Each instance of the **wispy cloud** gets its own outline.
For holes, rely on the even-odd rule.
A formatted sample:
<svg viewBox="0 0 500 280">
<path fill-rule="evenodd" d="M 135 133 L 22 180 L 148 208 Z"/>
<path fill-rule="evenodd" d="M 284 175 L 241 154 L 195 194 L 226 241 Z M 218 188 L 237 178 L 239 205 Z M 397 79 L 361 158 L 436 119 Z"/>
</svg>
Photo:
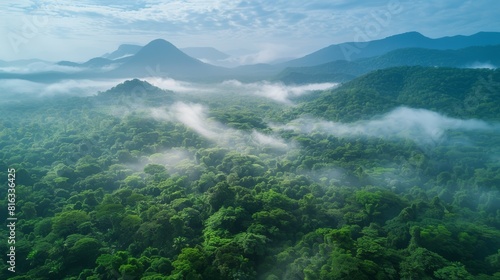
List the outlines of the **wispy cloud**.
<svg viewBox="0 0 500 280">
<path fill-rule="evenodd" d="M 201 136 L 221 146 L 228 148 L 236 149 L 240 151 L 246 151 L 249 147 L 268 148 L 274 149 L 277 151 L 285 151 L 293 145 L 285 142 L 284 140 L 275 135 L 264 134 L 257 131 L 247 132 L 231 128 L 221 123 L 209 118 L 207 114 L 208 109 L 204 106 L 200 104 L 190 104 L 182 102 L 178 102 L 167 108 L 145 108 L 151 117 L 161 121 L 180 122 L 197 133 Z"/>
<path fill-rule="evenodd" d="M 408 139 L 414 141 L 419 144 L 436 144 L 440 142 L 448 131 L 480 131 L 498 129 L 499 125 L 492 125 L 480 120 L 471 119 L 465 120 L 447 117 L 432 111 L 421 109 L 415 109 L 404 107 L 400 107 L 383 116 L 373 119 L 360 121 L 352 123 L 340 123 L 307 118 L 302 118 L 295 120 L 284 126 L 275 128 L 290 129 L 305 133 L 309 133 L 317 131 L 341 137 L 357 137 L 361 136 L 394 139 Z"/>
<path fill-rule="evenodd" d="M 199 104 L 194 104 L 176 103 L 172 108 L 177 119 L 182 123 L 194 130 L 198 133 L 207 138 L 211 140 L 228 140 L 226 139 L 219 139 L 224 136 L 224 129 L 220 123 L 213 121 L 214 122 L 209 122 L 207 117 L 203 106 Z"/>
<path fill-rule="evenodd" d="M 465 66 L 466 68 L 481 69 L 494 69 L 498 68 L 498 67 L 494 65 L 489 62 L 475 62 L 473 63 Z"/>
<path fill-rule="evenodd" d="M 149 158 L 150 163 L 161 164 L 167 167 L 170 172 L 174 171 L 174 168 L 178 165 L 183 162 L 189 162 L 194 163 L 194 157 L 193 153 L 181 148 L 172 148 L 174 149 L 169 149 L 158 153 L 152 154 Z"/>
<path fill-rule="evenodd" d="M 81 68 L 65 66 L 50 63 L 42 62 L 36 62 L 27 65 L 21 66 L 14 66 L 0 67 L 0 72 L 12 73 L 21 74 L 37 73 L 48 72 L 53 72 L 74 73 L 84 71 L 84 68 Z"/>
<path fill-rule="evenodd" d="M 50 84 L 45 87 L 41 90 L 42 95 L 54 95 L 59 94 L 64 95 L 89 96 L 96 95 L 100 91 L 106 90 L 115 85 L 124 81 L 120 80 L 64 80 L 57 83 Z"/>
<path fill-rule="evenodd" d="M 2 99 L 0 102 L 31 100 L 35 100 L 41 98 L 55 96 L 91 96 L 96 94 L 100 91 L 106 90 L 123 81 L 121 80 L 63 80 L 56 83 L 47 84 L 15 79 L 5 79 L 0 84 L 0 92 L 2 92 Z"/>
<path fill-rule="evenodd" d="M 176 92 L 182 93 L 189 92 L 206 92 L 210 90 L 205 87 L 191 83 L 173 79 L 167 78 L 150 77 L 145 79 L 148 82 L 153 85 L 162 89 L 169 90 Z"/>
<path fill-rule="evenodd" d="M 286 85 L 280 82 L 267 82 L 267 81 L 251 83 L 244 83 L 237 80 L 230 80 L 215 84 L 199 84 L 170 79 L 152 77 L 145 79 L 151 84 L 163 89 L 184 93 L 190 93 L 217 94 L 221 93 L 244 94 L 255 95 L 273 100 L 285 104 L 292 104 L 291 99 L 316 91 L 320 91 L 333 88 L 339 85 L 338 83 L 317 83 L 302 85 Z"/>
<path fill-rule="evenodd" d="M 322 83 L 302 85 L 285 85 L 281 83 L 260 82 L 254 83 L 244 83 L 234 80 L 222 82 L 221 86 L 227 90 L 233 90 L 236 92 L 243 92 L 258 95 L 264 97 L 283 103 L 291 104 L 290 99 L 296 97 L 315 91 L 329 89 L 337 86 L 337 83 Z"/>
<path fill-rule="evenodd" d="M 260 145 L 266 146 L 280 150 L 286 150 L 290 148 L 290 144 L 288 144 L 282 139 L 276 136 L 268 135 L 255 131 L 253 131 L 251 135 L 252 139 L 253 139 Z"/>
</svg>

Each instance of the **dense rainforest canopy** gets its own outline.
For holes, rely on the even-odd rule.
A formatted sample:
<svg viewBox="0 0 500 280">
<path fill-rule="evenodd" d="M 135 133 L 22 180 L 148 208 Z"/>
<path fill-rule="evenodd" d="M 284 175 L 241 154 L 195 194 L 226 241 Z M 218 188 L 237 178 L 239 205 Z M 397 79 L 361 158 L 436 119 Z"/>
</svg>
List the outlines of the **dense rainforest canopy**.
<svg viewBox="0 0 500 280">
<path fill-rule="evenodd" d="M 0 265 L 0 279 L 145 279 L 266 279 L 500 279 L 500 72 L 493 70 L 412 67 L 401 67 L 375 71 L 333 89 L 292 98 L 292 104 L 274 101 L 261 96 L 238 92 L 206 93 L 165 91 L 138 80 L 129 81 L 90 97 L 54 97 L 0 105 L 0 174 L 6 183 L 8 167 L 16 169 L 16 273 L 14 278 L 4 262 Z M 0 252 L 8 252 L 9 244 L 0 241 Z M 1 227 L 0 236 L 7 238 L 9 228 Z M 7 199 L 1 199 L 0 209 L 7 209 Z M 0 218 L 7 220 L 7 211 L 1 210 Z"/>
</svg>

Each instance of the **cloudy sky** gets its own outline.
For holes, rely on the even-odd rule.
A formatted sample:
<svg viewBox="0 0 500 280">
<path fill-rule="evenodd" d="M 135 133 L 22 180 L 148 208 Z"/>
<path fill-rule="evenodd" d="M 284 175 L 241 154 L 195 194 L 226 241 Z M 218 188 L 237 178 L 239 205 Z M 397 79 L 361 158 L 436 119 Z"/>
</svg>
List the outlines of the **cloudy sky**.
<svg viewBox="0 0 500 280">
<path fill-rule="evenodd" d="M 500 31 L 500 21 L 498 17 L 500 1 L 494 0 L 473 1 L 455 0 L 428 1 L 392 0 L 313 0 L 309 1 L 277 0 L 270 1 L 262 0 L 243 1 L 239 0 L 201 0 L 179 1 L 140 0 L 136 1 L 124 0 L 116 1 L 82 0 L 78 1 L 66 0 L 8 0 L 0 2 L 1 17 L 0 22 L 0 60 L 10 60 L 36 58 L 54 61 L 63 60 L 82 61 L 115 50 L 122 42 L 144 45 L 156 38 L 166 39 L 178 47 L 211 46 L 228 53 L 254 53 L 254 62 L 268 62 L 280 57 L 297 57 L 335 43 L 377 39 L 409 31 L 418 31 L 431 38 L 460 34 L 468 35 L 481 31 Z"/>
</svg>

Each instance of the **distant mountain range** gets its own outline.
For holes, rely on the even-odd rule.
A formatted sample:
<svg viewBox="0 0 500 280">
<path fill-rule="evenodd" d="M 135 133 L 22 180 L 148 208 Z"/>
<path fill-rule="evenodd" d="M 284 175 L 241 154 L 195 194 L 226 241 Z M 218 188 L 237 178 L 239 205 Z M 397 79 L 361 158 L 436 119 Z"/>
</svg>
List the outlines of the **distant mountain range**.
<svg viewBox="0 0 500 280">
<path fill-rule="evenodd" d="M 500 65 L 500 45 L 494 45 L 492 46 L 481 46 L 471 47 L 455 50 L 441 50 L 417 48 L 410 48 L 398 49 L 379 56 L 364 58 L 353 61 L 340 60 L 309 67 L 288 67 L 277 75 L 275 79 L 280 80 L 286 83 L 303 83 L 333 81 L 339 82 L 343 82 L 371 71 L 386 68 L 400 66 L 421 66 L 444 67 L 469 68 L 494 68 Z"/>
<path fill-rule="evenodd" d="M 417 32 L 409 32 L 388 37 L 383 39 L 360 43 L 361 42 L 351 42 L 332 45 L 297 59 L 282 63 L 281 66 L 286 67 L 293 67 L 312 66 L 338 60 L 345 60 L 350 61 L 362 58 L 377 56 L 384 54 L 397 49 L 406 48 L 420 48 L 444 50 L 451 49 L 459 49 L 474 46 L 500 45 L 500 32 L 481 32 L 468 36 L 464 36 L 460 35 L 451 37 L 445 37 L 434 39 L 429 38 Z"/>
<path fill-rule="evenodd" d="M 434 39 L 428 38 L 417 32 L 410 32 L 364 43 L 343 43 L 326 47 L 303 57 L 274 65 L 264 64 L 247 65 L 231 68 L 216 66 L 205 62 L 211 60 L 225 60 L 227 55 L 212 48 L 200 47 L 179 49 L 169 42 L 162 39 L 157 39 L 142 47 L 137 45 L 123 44 L 115 51 L 82 63 L 62 61 L 56 65 L 82 69 L 71 73 L 57 68 L 46 72 L 22 74 L 5 71 L 0 73 L 0 78 L 13 78 L 33 80 L 42 80 L 47 77 L 52 80 L 72 78 L 71 79 L 98 77 L 103 78 L 136 78 L 156 76 L 190 80 L 207 81 L 230 79 L 239 79 L 245 81 L 268 79 L 280 80 L 289 83 L 320 82 L 324 81 L 339 82 L 347 81 L 370 71 L 390 67 L 408 65 L 461 67 L 474 67 L 482 64 L 495 66 L 500 64 L 499 54 L 500 32 L 481 32 L 468 36 L 457 36 Z M 0 61 L 0 67 L 9 67 L 13 65 L 29 68 L 28 60 L 10 62 Z"/>
</svg>

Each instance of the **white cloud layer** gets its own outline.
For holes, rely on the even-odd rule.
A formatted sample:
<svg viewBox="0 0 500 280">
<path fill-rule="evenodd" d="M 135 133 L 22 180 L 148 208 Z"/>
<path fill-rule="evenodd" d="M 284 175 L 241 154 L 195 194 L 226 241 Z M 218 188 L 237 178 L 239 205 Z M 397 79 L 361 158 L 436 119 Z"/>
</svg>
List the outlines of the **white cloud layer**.
<svg viewBox="0 0 500 280">
<path fill-rule="evenodd" d="M 222 82 L 221 86 L 227 90 L 232 90 L 236 92 L 240 91 L 264 97 L 283 103 L 291 103 L 290 99 L 296 97 L 315 91 L 326 90 L 337 86 L 339 83 L 322 83 L 302 85 L 285 85 L 281 83 L 260 82 L 252 83 L 244 83 L 234 80 Z"/>
</svg>

